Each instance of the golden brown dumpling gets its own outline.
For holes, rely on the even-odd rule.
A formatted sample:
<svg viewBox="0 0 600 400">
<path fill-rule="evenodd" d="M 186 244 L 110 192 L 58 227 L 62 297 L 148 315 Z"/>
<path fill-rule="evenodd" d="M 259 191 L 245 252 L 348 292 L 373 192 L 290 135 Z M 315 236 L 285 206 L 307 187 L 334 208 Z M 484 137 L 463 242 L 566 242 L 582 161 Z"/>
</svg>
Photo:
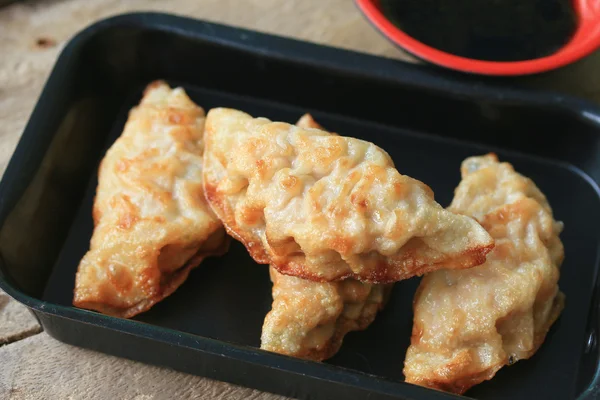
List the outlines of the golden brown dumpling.
<svg viewBox="0 0 600 400">
<path fill-rule="evenodd" d="M 545 197 L 531 180 L 515 172 L 509 163 L 499 163 L 495 155 L 467 158 L 462 165 L 462 179 L 449 210 L 475 217 L 488 231 L 495 240 L 496 245 L 484 264 L 468 270 L 441 270 L 425 275 L 414 298 L 414 323 L 411 344 L 406 355 L 404 373 L 408 382 L 461 394 L 474 385 L 493 377 L 501 367 L 532 356 L 542 343 L 549 329 L 560 313 L 564 304 L 564 296 L 558 289 L 559 269 L 565 255 L 559 236 L 563 225 L 553 219 L 552 211 Z"/>
<path fill-rule="evenodd" d="M 370 142 L 334 135 L 318 129 L 304 129 L 289 124 L 251 116 L 240 111 L 218 108 L 210 111 L 207 116 L 204 174 L 206 196 L 213 209 L 231 235 L 242 242 L 257 262 L 271 265 L 282 273 L 316 281 L 328 281 L 351 278 L 374 283 L 394 282 L 437 269 L 442 265 L 459 269 L 481 264 L 493 246 L 493 241 L 483 228 L 471 218 L 451 213 L 435 202 L 430 188 L 421 182 L 398 173 L 387 153 Z"/>
<path fill-rule="evenodd" d="M 366 329 L 374 320 L 379 310 L 383 308 L 394 284 L 378 284 L 362 283 L 353 279 L 335 282 L 316 282 L 281 274 L 270 266 L 270 274 L 273 285 L 273 300 L 272 310 L 267 314 L 263 326 L 261 340 L 261 349 L 301 358 L 319 361 L 329 358 L 336 354 L 342 344 L 344 336 L 351 331 Z M 306 114 L 295 124 L 304 128 L 324 129 L 308 114 Z"/>
<path fill-rule="evenodd" d="M 205 112 L 192 102 L 181 88 L 171 89 L 162 81 L 149 85 L 139 106 L 132 109 L 122 135 L 107 152 L 100 166 L 99 179 L 93 210 L 94 228 L 90 249 L 81 261 L 77 274 L 73 304 L 78 307 L 90 309 L 114 316 L 131 317 L 146 310 L 176 290 L 186 279 L 190 270 L 199 264 L 207 256 L 224 253 L 228 243 L 223 227 L 206 202 L 202 185 L 202 159 Z"/>
<path fill-rule="evenodd" d="M 307 114 L 302 115 L 300 119 L 297 121 L 296 126 L 297 126 L 304 129 L 317 129 L 324 130 L 324 129 L 312 116 L 312 115 L 307 113 Z"/>
<path fill-rule="evenodd" d="M 335 282 L 316 282 L 282 274 L 270 266 L 270 273 L 273 284 L 273 309 L 267 314 L 262 328 L 261 345 L 262 349 L 296 357 L 318 361 L 322 361 L 335 355 L 341 346 L 344 337 L 348 332 L 366 329 L 373 321 L 388 299 L 393 284 L 370 284 L 351 279 Z"/>
</svg>

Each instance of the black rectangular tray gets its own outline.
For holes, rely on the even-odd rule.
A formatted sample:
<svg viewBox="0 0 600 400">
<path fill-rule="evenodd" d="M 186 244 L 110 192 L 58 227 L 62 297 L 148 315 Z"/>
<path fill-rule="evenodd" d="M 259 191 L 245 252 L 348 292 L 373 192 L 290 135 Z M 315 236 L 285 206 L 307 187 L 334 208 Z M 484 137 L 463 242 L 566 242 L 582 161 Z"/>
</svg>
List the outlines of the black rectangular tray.
<svg viewBox="0 0 600 400">
<path fill-rule="evenodd" d="M 557 218 L 566 223 L 562 237 L 567 251 L 559 286 L 567 295 L 566 308 L 535 357 L 501 370 L 494 379 L 470 390 L 467 396 L 484 399 L 574 398 L 591 399 L 600 397 L 598 329 L 600 216 L 600 110 L 588 103 L 556 94 L 526 91 L 437 74 L 396 61 L 164 14 L 141 13 L 116 17 L 96 23 L 77 35 L 62 52 L 39 100 L 0 185 L 0 287 L 35 313 L 46 332 L 61 341 L 111 354 L 294 397 L 317 399 L 446 399 L 459 397 L 403 383 L 402 367 L 412 325 L 411 303 L 418 278 L 397 283 L 389 304 L 367 331 L 350 333 L 338 355 L 324 363 L 309 362 L 258 350 L 262 320 L 270 308 L 271 296 L 267 267 L 256 265 L 238 242 L 225 257 L 206 260 L 177 292 L 134 320 L 116 319 L 70 306 L 77 263 L 88 247 L 92 229 L 91 211 L 98 163 L 108 147 L 121 132 L 129 109 L 138 102 L 144 85 L 159 78 L 184 87 L 196 102 L 206 109 L 217 106 L 237 107 L 257 116 L 292 122 L 305 112 L 311 112 L 319 122 L 333 131 L 375 142 L 390 153 L 400 171 L 431 185 L 439 202 L 447 206 L 459 181 L 459 163 L 467 156 L 493 151 L 530 177 L 546 192 Z"/>
</svg>

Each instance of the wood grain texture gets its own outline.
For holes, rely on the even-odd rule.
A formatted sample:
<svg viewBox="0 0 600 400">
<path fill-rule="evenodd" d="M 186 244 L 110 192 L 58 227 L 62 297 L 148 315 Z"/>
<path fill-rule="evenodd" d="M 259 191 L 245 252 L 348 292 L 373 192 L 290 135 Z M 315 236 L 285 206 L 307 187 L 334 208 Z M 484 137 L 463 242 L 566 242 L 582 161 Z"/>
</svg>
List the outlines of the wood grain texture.
<svg viewBox="0 0 600 400">
<path fill-rule="evenodd" d="M 167 1 L 159 0 L 40 0 L 14 4 L 0 10 L 0 121 L 0 172 L 3 172 L 40 92 L 57 56 L 64 45 L 73 35 L 93 22 L 106 17 L 131 11 L 162 11 L 256 30 L 365 52 L 409 60 L 413 58 L 398 50 L 371 27 L 358 11 L 351 0 L 174 0 Z"/>
<path fill-rule="evenodd" d="M 102 400 L 109 399 L 150 400 L 191 399 L 208 400 L 283 400 L 285 397 L 208 379 L 118 358 L 67 345 L 57 341 L 46 334 L 42 333 L 0 348 L 0 359 L 2 363 L 0 370 L 0 399 L 21 400 L 70 399 Z"/>
<path fill-rule="evenodd" d="M 40 332 L 40 327 L 32 313 L 24 306 L 13 300 L 7 295 L 0 290 L 0 346 L 8 344 Z"/>
<path fill-rule="evenodd" d="M 351 0 L 115 0 L 39 0 L 15 3 L 0 10 L 0 177 L 4 170 L 59 52 L 73 35 L 95 21 L 109 16 L 132 11 L 162 11 L 365 52 L 407 60 L 412 58 L 391 45 L 364 20 Z M 209 399 L 246 399 L 267 400 L 281 397 L 206 379 L 149 366 L 76 348 L 57 342 L 44 333 L 36 334 L 40 329 L 35 319 L 25 308 L 0 292 L 0 347 L 0 361 L 0 399 L 121 399 L 152 400 L 182 398 Z"/>
<path fill-rule="evenodd" d="M 414 59 L 394 47 L 368 24 L 357 10 L 352 0 L 39 0 L 16 3 L 0 9 L 0 176 L 2 175 L 46 79 L 60 51 L 73 35 L 95 21 L 109 16 L 132 11 L 162 11 L 340 47 L 410 61 Z M 76 348 L 58 342 L 43 333 L 17 340 L 40 331 L 37 323 L 27 310 L 0 292 L 0 399 L 120 399 L 155 400 L 177 398 L 270 400 L 279 397 L 223 383 L 145 365 Z M 596 73 L 600 64 L 600 52 L 596 53 L 585 60 L 549 74 L 519 79 L 517 83 L 532 87 L 544 86 L 600 100 L 600 74 Z"/>
</svg>

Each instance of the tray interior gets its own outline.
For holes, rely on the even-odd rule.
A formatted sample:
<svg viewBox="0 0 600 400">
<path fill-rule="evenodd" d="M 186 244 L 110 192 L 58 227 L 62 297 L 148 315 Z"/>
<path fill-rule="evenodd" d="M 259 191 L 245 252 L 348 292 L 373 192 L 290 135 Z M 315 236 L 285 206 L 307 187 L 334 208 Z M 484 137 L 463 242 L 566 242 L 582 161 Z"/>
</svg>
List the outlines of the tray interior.
<svg viewBox="0 0 600 400">
<path fill-rule="evenodd" d="M 427 134 L 402 128 L 403 111 L 397 111 L 398 125 L 393 127 L 330 113 L 189 85 L 183 85 L 194 101 L 206 109 L 218 106 L 235 107 L 254 115 L 294 123 L 304 112 L 311 112 L 322 125 L 333 131 L 371 141 L 385 149 L 391 156 L 400 172 L 423 181 L 434 190 L 437 201 L 444 205 L 449 204 L 460 178 L 459 165 L 465 157 L 495 151 L 501 159 L 511 162 L 518 171 L 532 178 L 547 196 L 557 219 L 564 221 L 565 229 L 562 235 L 566 255 L 559 286 L 566 295 L 566 308 L 536 355 L 513 366 L 501 370 L 493 380 L 482 384 L 467 392 L 470 397 L 486 399 L 570 398 L 576 396 L 578 368 L 587 338 L 585 332 L 596 272 L 600 234 L 600 200 L 596 186 L 578 170 L 568 165 L 540 158 Z M 135 319 L 142 322 L 243 345 L 259 347 L 263 318 L 270 308 L 271 294 L 267 267 L 255 264 L 240 244 L 235 241 L 227 255 L 206 260 L 174 294 Z M 412 324 L 411 304 L 418 278 L 396 283 L 389 305 L 366 331 L 349 333 L 340 352 L 327 363 L 394 380 L 403 380 L 402 370 L 405 351 L 409 343 Z M 79 261 L 87 249 L 92 230 L 91 208 L 97 180 L 94 173 L 89 179 L 89 185 L 66 240 L 45 287 L 43 300 L 67 306 L 71 303 L 75 272 Z M 139 88 L 127 96 L 107 142 L 94 153 L 98 163 L 107 148 L 121 132 L 129 109 L 138 102 L 141 92 Z"/>
</svg>

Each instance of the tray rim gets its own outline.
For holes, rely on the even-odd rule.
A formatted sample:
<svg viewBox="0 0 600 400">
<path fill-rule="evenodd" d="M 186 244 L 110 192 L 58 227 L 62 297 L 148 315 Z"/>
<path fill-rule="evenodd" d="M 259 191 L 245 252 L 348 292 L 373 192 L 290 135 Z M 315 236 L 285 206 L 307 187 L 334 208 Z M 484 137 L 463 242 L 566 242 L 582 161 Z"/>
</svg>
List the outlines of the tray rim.
<svg viewBox="0 0 600 400">
<path fill-rule="evenodd" d="M 587 100 L 547 90 L 523 89 L 492 84 L 467 82 L 458 77 L 441 76 L 425 66 L 411 64 L 398 60 L 320 44 L 167 13 L 153 12 L 132 12 L 101 19 L 75 34 L 60 53 L 27 122 L 0 182 L 0 214 L 4 214 L 7 207 L 4 194 L 15 182 L 14 175 L 27 160 L 28 144 L 37 134 L 33 121 L 44 120 L 52 109 L 52 95 L 68 78 L 64 73 L 72 64 L 71 55 L 92 38 L 106 30 L 128 27 L 138 27 L 202 40 L 253 53 L 258 53 L 274 58 L 284 58 L 298 63 L 329 67 L 355 74 L 395 81 L 403 85 L 475 99 L 492 100 L 550 108 L 558 108 L 597 126 L 600 131 L 600 107 Z M 425 388 L 343 367 L 320 363 L 324 375 L 315 376 L 306 370 L 315 363 L 260 350 L 252 346 L 240 345 L 132 320 L 116 318 L 85 310 L 51 303 L 28 295 L 9 282 L 0 265 L 0 286 L 7 294 L 33 311 L 75 321 L 170 344 L 175 339 L 176 345 L 199 351 L 261 365 L 295 374 L 305 374 L 344 385 L 359 387 L 383 394 L 398 395 L 400 386 L 407 398 L 419 398 L 462 399 L 467 398 Z M 589 387 L 580 394 L 579 399 L 593 398 L 600 393 L 600 361 Z M 593 186 L 600 184 L 577 166 L 562 161 Z M 275 363 L 266 366 L 262 359 L 267 356 Z M 370 64 L 379 68 L 369 68 Z"/>
</svg>

